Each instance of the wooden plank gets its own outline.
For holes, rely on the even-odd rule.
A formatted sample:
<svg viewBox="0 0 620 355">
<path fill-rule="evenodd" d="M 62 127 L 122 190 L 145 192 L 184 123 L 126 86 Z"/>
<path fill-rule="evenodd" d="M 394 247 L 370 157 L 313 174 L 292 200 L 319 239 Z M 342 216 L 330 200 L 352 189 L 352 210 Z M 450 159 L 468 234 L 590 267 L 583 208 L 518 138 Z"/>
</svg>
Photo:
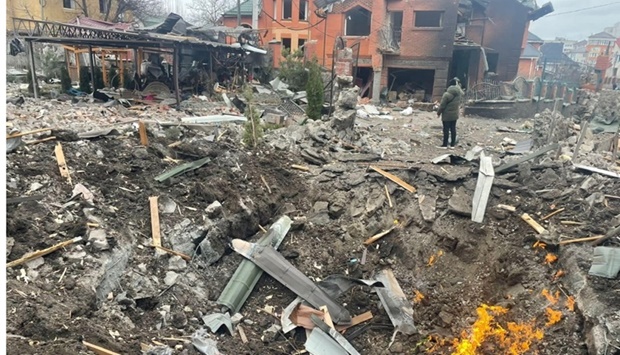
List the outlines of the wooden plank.
<svg viewBox="0 0 620 355">
<path fill-rule="evenodd" d="M 382 238 L 393 231 L 396 227 L 396 226 L 393 227 L 387 230 L 377 234 L 367 239 L 363 244 L 365 245 L 369 245 Z"/>
<path fill-rule="evenodd" d="M 482 151 L 480 161 L 480 167 L 476 187 L 473 198 L 471 220 L 477 223 L 481 223 L 483 222 L 486 209 L 494 178 L 494 172 L 492 162 L 492 158 L 489 156 L 485 156 Z"/>
<path fill-rule="evenodd" d="M 249 342 L 248 341 L 248 340 L 244 330 L 242 326 L 240 324 L 236 326 L 239 333 L 241 339 L 244 344 Z"/>
<path fill-rule="evenodd" d="M 557 210 L 552 212 L 549 214 L 543 217 L 541 220 L 546 220 L 553 216 L 562 212 L 566 209 L 565 208 L 561 208 Z"/>
<path fill-rule="evenodd" d="M 498 174 L 508 170 L 519 165 L 520 164 L 535 158 L 544 154 L 550 151 L 557 149 L 559 146 L 558 142 L 553 144 L 545 147 L 543 147 L 536 151 L 530 154 L 506 163 L 495 169 L 495 173 Z"/>
<path fill-rule="evenodd" d="M 41 129 L 40 129 L 29 131 L 18 133 L 13 134 L 9 135 L 6 136 L 7 139 L 21 137 L 26 135 L 30 135 L 45 132 L 50 131 L 53 129 L 51 128 L 43 128 Z"/>
<path fill-rule="evenodd" d="M 538 234 L 541 234 L 545 232 L 547 230 L 529 216 L 529 214 L 525 213 L 521 216 L 521 217 L 524 221 L 530 225 Z"/>
<path fill-rule="evenodd" d="M 373 170 L 402 187 L 406 190 L 412 193 L 413 193 L 417 192 L 415 188 L 398 177 L 379 168 L 372 165 L 368 167 Z"/>
<path fill-rule="evenodd" d="M 98 355 L 120 355 L 120 354 L 109 350 L 91 343 L 85 341 L 81 342 L 91 351 Z"/>
<path fill-rule="evenodd" d="M 578 226 L 585 225 L 585 223 L 584 222 L 570 221 L 564 220 L 566 221 L 560 221 L 561 224 L 566 225 L 574 225 Z"/>
<path fill-rule="evenodd" d="M 604 236 L 599 235 L 597 236 L 588 237 L 572 239 L 564 240 L 559 242 L 559 245 L 563 245 L 568 244 L 581 242 L 592 241 L 596 241 L 602 238 L 604 238 Z"/>
<path fill-rule="evenodd" d="M 580 148 L 584 138 L 589 124 L 589 120 L 585 120 L 581 129 L 580 135 L 577 142 L 571 161 L 574 161 L 575 159 L 579 154 Z"/>
<path fill-rule="evenodd" d="M 7 268 L 17 266 L 32 260 L 49 254 L 53 252 L 63 248 L 74 243 L 82 240 L 82 237 L 77 237 L 70 240 L 67 240 L 57 244 L 45 249 L 36 251 L 25 255 L 21 258 L 8 263 L 6 265 Z"/>
<path fill-rule="evenodd" d="M 139 121 L 138 123 L 139 127 L 139 131 L 140 141 L 143 146 L 147 146 L 149 145 L 148 134 L 147 136 L 146 126 L 144 122 L 143 121 Z"/>
<path fill-rule="evenodd" d="M 318 308 L 318 309 L 324 313 L 323 321 L 331 328 L 334 328 L 334 324 L 328 310 L 327 306 L 322 306 Z"/>
<path fill-rule="evenodd" d="M 162 247 L 161 240 L 161 235 L 159 218 L 158 207 L 158 196 L 149 196 L 150 208 L 151 225 L 152 231 L 153 245 L 156 247 Z"/>
<path fill-rule="evenodd" d="M 66 178 L 69 184 L 72 185 L 72 183 L 70 175 L 65 159 L 64 153 L 62 147 L 63 146 L 59 143 L 58 143 L 55 148 L 55 154 L 57 159 L 57 163 L 62 177 Z"/>
<path fill-rule="evenodd" d="M 37 140 L 32 141 L 28 141 L 24 143 L 27 145 L 31 145 L 45 142 L 54 140 L 57 138 L 54 136 L 50 136 L 52 137 L 49 137 Z"/>
<path fill-rule="evenodd" d="M 271 189 L 263 175 L 260 175 L 260 177 L 263 183 L 266 187 L 268 191 L 269 195 L 270 194 L 272 193 Z"/>
<path fill-rule="evenodd" d="M 373 315 L 371 311 L 366 311 L 368 312 L 363 313 L 352 318 L 351 324 L 350 325 L 342 326 L 336 326 L 336 330 L 343 332 L 344 331 L 350 328 L 360 324 L 364 322 L 368 321 L 373 318 Z"/>
<path fill-rule="evenodd" d="M 516 211 L 516 207 L 508 205 L 502 204 L 498 204 L 497 207 L 498 208 L 506 210 L 511 212 L 515 212 Z"/>
<path fill-rule="evenodd" d="M 309 167 L 293 164 L 292 163 L 291 168 L 304 171 L 310 171 L 310 168 Z"/>
<path fill-rule="evenodd" d="M 388 201 L 390 209 L 391 208 L 393 208 L 393 204 L 391 198 L 391 197 L 386 184 L 384 184 L 385 191 Z"/>
<path fill-rule="evenodd" d="M 153 245 L 155 248 L 163 251 L 169 253 L 169 254 L 178 256 L 182 258 L 187 261 L 191 261 L 192 258 L 189 256 L 180 252 L 170 249 L 161 246 L 157 246 Z"/>
</svg>

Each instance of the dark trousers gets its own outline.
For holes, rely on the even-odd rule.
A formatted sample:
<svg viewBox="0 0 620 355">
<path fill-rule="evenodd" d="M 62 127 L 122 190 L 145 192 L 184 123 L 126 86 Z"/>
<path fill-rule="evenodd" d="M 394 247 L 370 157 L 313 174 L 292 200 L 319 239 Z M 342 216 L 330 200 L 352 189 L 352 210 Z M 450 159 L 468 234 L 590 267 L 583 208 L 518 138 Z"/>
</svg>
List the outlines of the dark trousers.
<svg viewBox="0 0 620 355">
<path fill-rule="evenodd" d="M 442 121 L 443 127 L 443 143 L 442 145 L 446 147 L 448 146 L 448 141 L 450 135 L 451 140 L 450 145 L 455 147 L 456 143 L 456 125 L 457 121 L 456 120 L 454 121 Z"/>
</svg>

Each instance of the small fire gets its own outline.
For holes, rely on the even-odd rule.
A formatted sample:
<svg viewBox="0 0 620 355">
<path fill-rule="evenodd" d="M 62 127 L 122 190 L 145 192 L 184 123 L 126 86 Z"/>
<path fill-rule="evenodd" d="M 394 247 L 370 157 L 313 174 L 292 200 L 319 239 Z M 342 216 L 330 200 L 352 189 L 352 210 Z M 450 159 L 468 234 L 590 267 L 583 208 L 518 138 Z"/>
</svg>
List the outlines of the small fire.
<svg viewBox="0 0 620 355">
<path fill-rule="evenodd" d="M 436 262 L 439 257 L 443 255 L 443 251 L 441 250 L 440 249 L 438 253 L 431 256 L 428 261 L 427 266 L 431 266 Z"/>
<path fill-rule="evenodd" d="M 505 329 L 495 320 L 495 316 L 506 314 L 508 310 L 505 308 L 497 306 L 489 306 L 484 304 L 477 309 L 478 318 L 472 327 L 471 335 L 464 331 L 460 339 L 455 339 L 453 342 L 454 351 L 451 355 L 474 355 L 478 353 L 478 350 L 485 342 L 495 340 L 504 354 L 515 355 L 521 355 L 528 351 L 534 341 L 540 341 L 544 336 L 543 331 L 534 327 L 533 323 L 518 323 L 508 322 Z"/>
<path fill-rule="evenodd" d="M 546 244 L 542 242 L 538 241 L 536 241 L 532 247 L 534 249 L 540 249 L 545 250 L 546 246 Z"/>
<path fill-rule="evenodd" d="M 548 327 L 559 322 L 562 318 L 562 312 L 560 311 L 556 311 L 548 307 L 546 309 L 547 321 L 545 325 Z"/>
<path fill-rule="evenodd" d="M 414 290 L 415 296 L 414 303 L 417 303 L 415 304 L 421 303 L 421 302 L 425 297 L 422 293 L 417 290 Z"/>
<path fill-rule="evenodd" d="M 554 254 L 552 253 L 548 253 L 545 257 L 545 264 L 549 264 L 549 265 L 557 261 L 558 257 Z"/>
<path fill-rule="evenodd" d="M 557 294 L 553 295 L 546 289 L 542 289 L 544 290 L 540 293 L 553 305 L 554 305 L 558 302 L 559 298 L 559 291 L 556 291 L 556 293 Z"/>
<path fill-rule="evenodd" d="M 555 281 L 564 276 L 565 274 L 566 273 L 562 270 L 558 270 L 555 274 L 554 277 L 554 281 Z"/>
<path fill-rule="evenodd" d="M 565 306 L 572 312 L 574 312 L 575 308 L 575 301 L 573 296 L 568 296 L 566 302 L 565 301 Z"/>
</svg>

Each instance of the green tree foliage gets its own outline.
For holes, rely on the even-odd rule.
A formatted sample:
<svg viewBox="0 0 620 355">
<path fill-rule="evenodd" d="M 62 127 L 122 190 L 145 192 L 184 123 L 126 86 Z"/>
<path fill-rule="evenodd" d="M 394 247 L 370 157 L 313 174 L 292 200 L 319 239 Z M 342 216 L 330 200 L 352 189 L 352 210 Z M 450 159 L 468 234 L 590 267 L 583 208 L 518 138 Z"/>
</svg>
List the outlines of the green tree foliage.
<svg viewBox="0 0 620 355">
<path fill-rule="evenodd" d="M 320 120 L 324 101 L 324 92 L 323 83 L 321 75 L 321 69 L 317 61 L 313 60 L 308 63 L 308 79 L 306 85 L 306 89 L 308 104 L 306 109 L 306 113 L 309 118 L 313 120 Z"/>
<path fill-rule="evenodd" d="M 304 63 L 304 55 L 302 51 L 298 50 L 292 53 L 287 49 L 285 49 L 281 52 L 284 59 L 281 63 L 279 78 L 288 84 L 291 91 L 301 91 L 305 89 L 308 78 L 308 72 Z"/>
<path fill-rule="evenodd" d="M 246 85 L 244 89 L 243 95 L 246 101 L 247 105 L 245 111 L 245 115 L 248 120 L 244 127 L 243 142 L 248 146 L 255 148 L 259 143 L 264 133 L 264 128 L 261 123 L 260 118 L 258 111 L 255 106 L 255 101 L 253 95 L 252 88 L 250 85 Z"/>
</svg>

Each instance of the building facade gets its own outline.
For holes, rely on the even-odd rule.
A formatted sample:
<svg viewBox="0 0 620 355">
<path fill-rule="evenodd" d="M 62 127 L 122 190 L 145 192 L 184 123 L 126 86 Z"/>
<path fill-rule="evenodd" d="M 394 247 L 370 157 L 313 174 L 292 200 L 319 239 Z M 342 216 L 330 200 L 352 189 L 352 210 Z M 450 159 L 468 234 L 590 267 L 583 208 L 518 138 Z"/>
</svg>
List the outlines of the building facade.
<svg viewBox="0 0 620 355">
<path fill-rule="evenodd" d="M 7 30 L 13 30 L 13 18 L 22 18 L 36 20 L 66 23 L 75 18 L 81 16 L 86 16 L 93 19 L 100 20 L 104 19 L 108 10 L 108 0 L 47 0 L 43 1 L 35 0 L 7 0 L 6 4 L 7 18 Z M 113 13 L 117 5 L 117 0 L 112 0 L 111 9 Z"/>
<path fill-rule="evenodd" d="M 586 64 L 593 67 L 596 66 L 598 57 L 608 55 L 608 51 L 610 51 L 616 39 L 613 35 L 606 32 L 601 32 L 588 37 L 586 47 L 587 56 L 586 59 Z"/>
</svg>

